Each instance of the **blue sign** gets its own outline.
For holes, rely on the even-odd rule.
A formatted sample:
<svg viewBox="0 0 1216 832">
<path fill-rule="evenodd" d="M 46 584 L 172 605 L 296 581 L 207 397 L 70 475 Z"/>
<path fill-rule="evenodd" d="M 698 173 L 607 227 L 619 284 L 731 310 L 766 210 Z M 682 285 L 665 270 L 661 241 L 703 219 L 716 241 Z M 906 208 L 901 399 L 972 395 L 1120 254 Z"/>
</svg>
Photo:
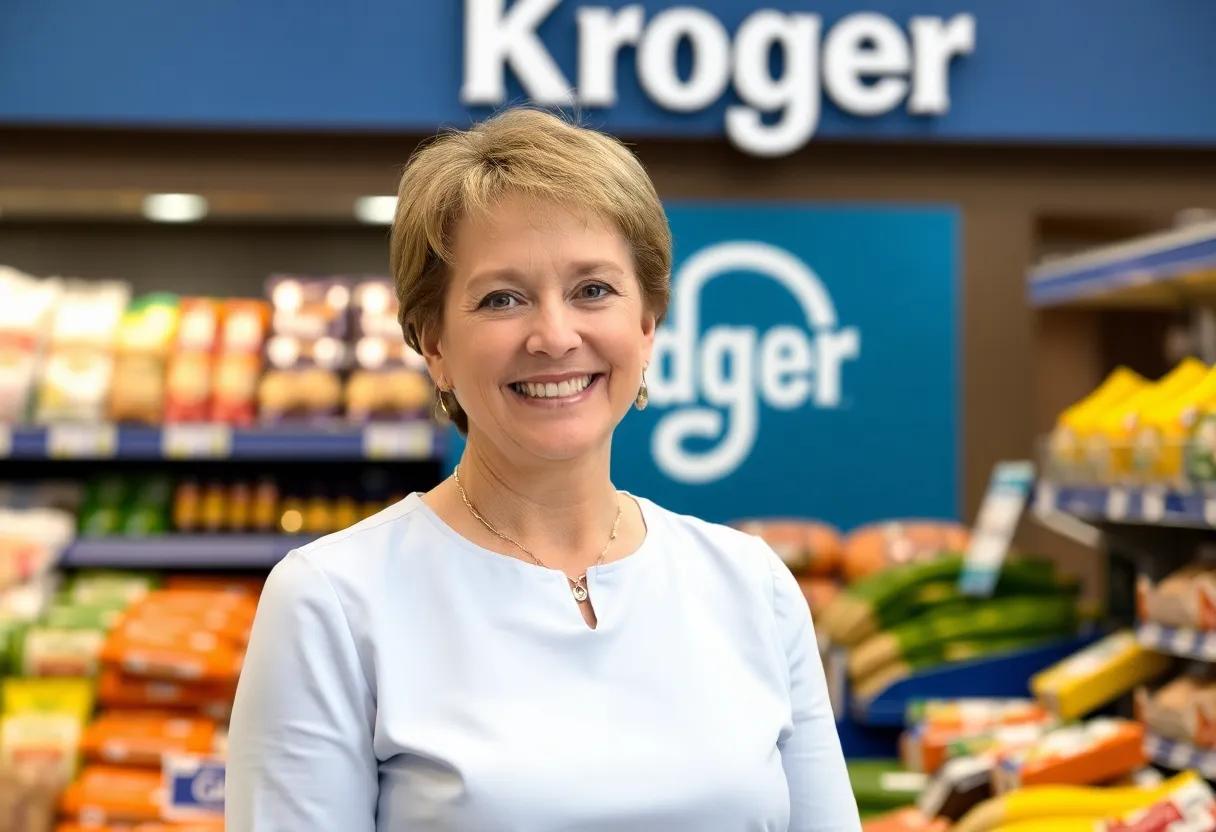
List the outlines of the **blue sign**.
<svg viewBox="0 0 1216 832">
<path fill-rule="evenodd" d="M 614 438 L 613 475 L 619 487 L 652 498 L 668 508 L 720 522 L 751 517 L 819 517 L 847 528 L 869 521 L 897 517 L 955 518 L 959 512 L 958 287 L 958 217 L 949 209 L 668 204 L 667 209 L 675 241 L 672 301 L 649 373 L 650 407 L 627 415 Z"/>
<path fill-rule="evenodd" d="M 287 5 L 230 0 L 191 3 L 132 0 L 9 0 L 0 32 L 0 123 L 431 131 L 442 125 L 462 126 L 504 104 L 525 99 L 573 105 L 594 125 L 628 136 L 726 136 L 748 152 L 777 156 L 817 136 L 934 140 L 1216 144 L 1216 108 L 1211 105 L 1210 79 L 1216 78 L 1216 3 L 1206 0 L 873 0 L 512 0 L 299 0 Z"/>
<path fill-rule="evenodd" d="M 182 821 L 223 817 L 226 767 L 223 759 L 198 757 L 189 755 L 169 755 L 164 759 L 162 768 L 165 783 L 166 799 L 163 812 L 166 819 Z"/>
</svg>

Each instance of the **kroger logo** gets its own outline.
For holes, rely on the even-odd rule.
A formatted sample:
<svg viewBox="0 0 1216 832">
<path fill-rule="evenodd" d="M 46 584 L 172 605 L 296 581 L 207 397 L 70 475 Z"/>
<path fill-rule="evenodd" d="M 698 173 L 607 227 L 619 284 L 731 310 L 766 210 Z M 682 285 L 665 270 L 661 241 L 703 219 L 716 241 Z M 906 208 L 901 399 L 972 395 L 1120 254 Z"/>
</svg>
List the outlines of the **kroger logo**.
<svg viewBox="0 0 1216 832">
<path fill-rule="evenodd" d="M 667 410 L 660 418 L 652 435 L 651 448 L 656 465 L 671 479 L 692 484 L 711 482 L 733 473 L 754 448 L 760 425 L 760 402 L 773 409 L 790 411 L 809 406 L 828 410 L 840 406 L 843 362 L 859 358 L 861 334 L 856 327 L 839 327 L 834 303 L 819 278 L 806 264 L 786 250 L 762 242 L 732 241 L 706 247 L 687 260 L 675 276 L 670 320 L 656 333 L 655 356 L 648 379 L 651 403 Z M 717 276 L 743 271 L 770 278 L 783 286 L 798 303 L 806 320 L 806 327 L 779 325 L 762 332 L 752 326 L 714 325 L 701 332 L 699 306 L 703 287 Z M 712 445 L 706 450 L 689 450 L 689 439 Z"/>
</svg>

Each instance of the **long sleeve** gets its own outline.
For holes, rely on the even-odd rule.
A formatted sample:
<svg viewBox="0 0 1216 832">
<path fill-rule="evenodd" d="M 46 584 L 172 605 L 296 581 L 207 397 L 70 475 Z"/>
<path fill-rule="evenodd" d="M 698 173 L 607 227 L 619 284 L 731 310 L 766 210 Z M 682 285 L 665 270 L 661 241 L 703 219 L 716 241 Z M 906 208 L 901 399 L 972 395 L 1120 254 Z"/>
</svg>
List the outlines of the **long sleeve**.
<svg viewBox="0 0 1216 832">
<path fill-rule="evenodd" d="M 260 601 L 231 719 L 226 787 L 226 831 L 234 832 L 373 832 L 376 827 L 378 768 L 372 745 L 376 708 L 343 608 L 327 576 L 302 552 L 293 552 L 271 572 Z"/>
<path fill-rule="evenodd" d="M 774 608 L 789 668 L 789 682 L 793 721 L 793 732 L 778 744 L 788 783 L 791 802 L 790 832 L 860 832 L 861 824 L 832 711 L 825 674 L 819 653 L 809 606 L 796 580 L 784 563 L 770 550 L 774 597 Z"/>
</svg>

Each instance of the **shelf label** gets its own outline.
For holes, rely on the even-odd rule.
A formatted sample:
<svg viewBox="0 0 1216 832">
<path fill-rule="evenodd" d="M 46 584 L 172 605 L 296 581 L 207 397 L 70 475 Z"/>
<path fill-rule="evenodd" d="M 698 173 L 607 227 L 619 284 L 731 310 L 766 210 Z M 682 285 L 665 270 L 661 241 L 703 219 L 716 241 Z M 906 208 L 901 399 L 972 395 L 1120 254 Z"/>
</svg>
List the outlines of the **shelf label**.
<svg viewBox="0 0 1216 832">
<path fill-rule="evenodd" d="M 1105 514 L 1107 518 L 1113 521 L 1121 521 L 1127 518 L 1130 499 L 1126 489 L 1119 487 L 1109 488 L 1105 510 Z"/>
<path fill-rule="evenodd" d="M 12 428 L 8 425 L 0 424 L 0 458 L 5 458 L 11 456 L 13 447 L 13 433 Z"/>
<path fill-rule="evenodd" d="M 1206 525 L 1216 527 L 1216 496 L 1210 495 L 1205 496 L 1203 510 L 1203 517 Z"/>
<path fill-rule="evenodd" d="M 231 455 L 232 445 L 232 430 L 229 425 L 200 423 L 198 424 L 167 424 L 162 431 L 162 455 L 168 459 L 226 458 Z"/>
<path fill-rule="evenodd" d="M 363 449 L 365 457 L 371 459 L 427 459 L 432 455 L 434 447 L 433 426 L 427 422 L 415 421 L 395 423 L 369 424 L 363 429 Z"/>
<path fill-rule="evenodd" d="M 1143 519 L 1147 522 L 1152 523 L 1160 522 L 1164 518 L 1166 511 L 1166 498 L 1165 491 L 1158 487 L 1151 487 L 1144 490 L 1142 497 L 1142 504 L 1141 511 Z"/>
<path fill-rule="evenodd" d="M 162 766 L 166 800 L 164 808 L 165 819 L 173 821 L 187 821 L 224 817 L 225 765 L 223 759 L 185 755 L 165 755 Z"/>
<path fill-rule="evenodd" d="M 994 469 L 975 525 L 959 582 L 959 590 L 966 595 L 989 596 L 996 587 L 1004 560 L 1030 496 L 1036 473 L 1034 463 L 1027 461 L 999 462 Z"/>
<path fill-rule="evenodd" d="M 112 458 L 117 452 L 117 428 L 112 424 L 74 423 L 66 423 L 52 426 L 47 430 L 47 454 L 52 458 L 61 459 L 84 458 Z"/>
</svg>

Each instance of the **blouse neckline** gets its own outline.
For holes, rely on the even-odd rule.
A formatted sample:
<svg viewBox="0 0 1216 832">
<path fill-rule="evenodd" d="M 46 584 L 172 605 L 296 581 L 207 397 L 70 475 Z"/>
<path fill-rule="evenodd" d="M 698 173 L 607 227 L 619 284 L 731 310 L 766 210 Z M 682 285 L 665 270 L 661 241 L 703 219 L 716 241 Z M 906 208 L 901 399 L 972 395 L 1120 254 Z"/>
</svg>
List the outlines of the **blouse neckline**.
<svg viewBox="0 0 1216 832">
<path fill-rule="evenodd" d="M 540 566 L 530 560 L 515 557 L 488 549 L 469 540 L 446 523 L 422 498 L 421 492 L 412 492 L 404 499 L 406 511 L 418 511 L 439 531 L 457 545 L 460 550 L 484 558 L 490 558 L 501 563 L 511 564 L 529 574 L 549 576 L 560 575 L 565 579 L 565 573 L 560 569 Z M 589 566 L 587 573 L 590 579 L 601 577 L 631 568 L 631 564 L 642 564 L 651 548 L 655 532 L 653 508 L 648 501 L 622 490 L 622 495 L 634 500 L 641 511 L 646 531 L 642 543 L 631 553 L 598 566 Z"/>
</svg>

